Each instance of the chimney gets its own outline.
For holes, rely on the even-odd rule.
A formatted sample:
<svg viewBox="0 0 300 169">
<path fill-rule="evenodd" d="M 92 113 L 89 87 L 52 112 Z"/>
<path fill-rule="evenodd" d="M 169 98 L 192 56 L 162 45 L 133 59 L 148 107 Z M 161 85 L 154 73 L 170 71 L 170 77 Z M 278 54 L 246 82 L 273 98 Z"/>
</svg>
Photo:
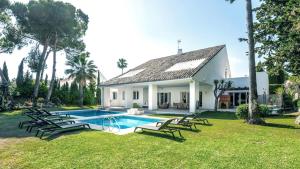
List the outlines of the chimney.
<svg viewBox="0 0 300 169">
<path fill-rule="evenodd" d="M 181 42 L 180 38 L 177 42 L 178 44 L 178 49 L 177 53 L 178 55 L 182 54 Z"/>
</svg>

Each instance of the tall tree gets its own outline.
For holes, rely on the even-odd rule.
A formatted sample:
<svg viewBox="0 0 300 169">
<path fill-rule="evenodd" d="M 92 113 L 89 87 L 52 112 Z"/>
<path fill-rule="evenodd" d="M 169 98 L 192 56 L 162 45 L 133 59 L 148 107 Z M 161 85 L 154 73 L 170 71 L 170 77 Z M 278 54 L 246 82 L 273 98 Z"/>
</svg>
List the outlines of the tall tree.
<svg viewBox="0 0 300 169">
<path fill-rule="evenodd" d="M 22 29 L 23 36 L 32 41 L 36 42 L 41 46 L 42 50 L 40 56 L 38 60 L 37 69 L 35 80 L 35 85 L 33 93 L 33 100 L 34 106 L 36 106 L 38 94 L 41 78 L 41 73 L 47 57 L 46 56 L 50 48 L 54 48 L 56 43 L 58 43 L 57 37 L 67 37 L 71 43 L 74 37 L 75 40 L 78 36 L 74 33 L 69 36 L 71 34 L 64 34 L 68 31 L 61 31 L 71 29 L 78 32 L 81 32 L 77 30 L 87 29 L 87 25 L 83 24 L 83 22 L 87 22 L 88 18 L 81 10 L 76 8 L 70 4 L 57 1 L 49 0 L 39 0 L 35 1 L 31 1 L 27 4 L 23 4 L 18 2 L 13 4 L 12 9 L 14 15 L 15 15 L 17 23 L 19 24 Z M 66 16 L 74 19 L 72 20 L 65 20 Z M 68 27 L 64 26 L 68 24 Z M 69 10 L 64 10 L 67 8 Z M 61 12 L 66 11 L 68 12 Z M 53 79 L 52 84 L 53 86 Z"/>
<path fill-rule="evenodd" d="M 248 123 L 251 124 L 261 124 L 265 122 L 259 117 L 259 112 L 257 98 L 258 98 L 257 91 L 256 73 L 255 60 L 255 46 L 254 37 L 253 32 L 254 34 L 253 23 L 253 16 L 252 1 L 250 0 L 245 0 L 246 2 L 246 12 L 248 39 L 247 39 L 249 51 L 248 53 L 249 61 L 249 79 L 250 83 L 249 92 L 249 118 Z M 236 0 L 225 0 L 230 2 L 231 3 L 232 3 Z"/>
<path fill-rule="evenodd" d="M 96 68 L 98 68 L 96 66 L 92 60 L 88 60 L 89 58 L 89 53 L 88 52 L 82 53 L 75 55 L 68 55 L 66 65 L 70 67 L 64 71 L 68 76 L 69 74 L 69 79 L 75 79 L 73 80 L 79 84 L 80 101 L 78 105 L 83 106 L 83 101 L 84 95 L 83 90 L 86 85 L 88 80 L 91 81 L 92 81 L 96 78 L 95 73 L 97 72 Z"/>
<path fill-rule="evenodd" d="M 7 81 L 8 83 L 10 81 L 9 78 L 7 65 L 5 61 L 4 60 L 3 67 L 3 74 L 5 78 Z"/>
<path fill-rule="evenodd" d="M 14 49 L 16 47 L 21 48 L 24 44 L 20 36 L 20 32 L 17 28 L 17 25 L 12 22 L 12 17 L 10 9 L 10 4 L 9 0 L 1 0 L 0 3 L 0 54 L 5 53 L 11 53 Z M 2 70 L 0 66 L 0 77 L 2 81 L 3 85 L 7 85 L 8 83 Z"/>
<path fill-rule="evenodd" d="M 73 49 L 83 51 L 85 47 L 84 42 L 83 44 L 82 38 L 85 34 L 88 27 L 88 16 L 80 10 L 74 10 L 74 7 L 67 3 L 57 2 L 53 2 L 53 9 L 56 14 L 54 19 L 52 19 L 58 23 L 53 29 L 54 33 L 53 39 L 51 42 L 51 46 L 53 53 L 53 60 L 52 75 L 48 92 L 46 102 L 49 102 L 51 97 L 54 83 L 54 79 L 56 78 L 56 62 L 57 52 L 61 50 L 65 50 L 67 52 Z"/>
<path fill-rule="evenodd" d="M 46 86 L 48 86 L 48 74 L 46 74 L 45 79 L 44 81 Z"/>
<path fill-rule="evenodd" d="M 24 60 L 23 58 L 20 64 L 19 64 L 17 76 L 16 80 L 16 84 L 19 89 L 22 85 L 24 81 Z"/>
<path fill-rule="evenodd" d="M 256 8 L 256 16 L 257 20 L 254 25 L 255 31 L 255 41 L 260 44 L 255 48 L 259 56 L 264 57 L 268 73 L 274 76 L 278 76 L 281 70 L 283 69 L 290 74 L 299 75 L 300 73 L 300 18 L 300 4 L 299 0 L 284 0 L 280 1 L 270 0 L 264 0 L 258 8 Z"/>
<path fill-rule="evenodd" d="M 122 71 L 122 75 L 123 74 L 123 70 L 125 67 L 126 69 L 128 64 L 126 60 L 127 59 L 121 58 L 120 58 L 117 63 L 118 69 L 119 67 Z"/>
<path fill-rule="evenodd" d="M 101 79 L 100 75 L 101 77 L 100 72 L 98 69 L 97 82 L 96 96 L 97 102 L 100 106 L 101 102 L 101 90 L 100 87 Z"/>
</svg>

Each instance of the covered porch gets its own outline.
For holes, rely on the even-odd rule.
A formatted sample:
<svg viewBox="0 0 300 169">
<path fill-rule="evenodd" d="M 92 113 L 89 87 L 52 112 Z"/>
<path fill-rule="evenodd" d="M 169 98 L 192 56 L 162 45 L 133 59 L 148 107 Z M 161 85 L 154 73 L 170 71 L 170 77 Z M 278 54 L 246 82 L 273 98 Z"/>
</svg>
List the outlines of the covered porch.
<svg viewBox="0 0 300 169">
<path fill-rule="evenodd" d="M 195 112 L 199 109 L 209 109 L 213 108 L 214 99 L 213 92 L 213 86 L 209 84 L 199 82 L 199 81 L 190 78 L 188 79 L 183 79 L 164 81 L 151 82 L 135 84 L 131 84 L 115 86 L 102 87 L 102 95 L 101 102 L 104 107 L 122 107 L 126 108 L 139 107 L 146 109 L 150 111 L 162 111 L 166 110 L 166 112 Z"/>
</svg>

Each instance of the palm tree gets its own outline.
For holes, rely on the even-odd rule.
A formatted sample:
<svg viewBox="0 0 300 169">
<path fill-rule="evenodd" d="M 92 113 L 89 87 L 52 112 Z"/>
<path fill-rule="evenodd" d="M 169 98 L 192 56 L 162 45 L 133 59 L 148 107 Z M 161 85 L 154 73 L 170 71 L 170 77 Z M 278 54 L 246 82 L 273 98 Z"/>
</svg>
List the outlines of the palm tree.
<svg viewBox="0 0 300 169">
<path fill-rule="evenodd" d="M 249 118 L 248 123 L 251 124 L 260 124 L 265 122 L 260 118 L 259 119 L 259 114 L 257 98 L 258 98 L 257 91 L 256 73 L 255 64 L 255 52 L 254 47 L 255 49 L 254 34 L 253 24 L 252 1 L 250 0 L 246 0 L 247 23 L 248 35 L 248 39 L 247 39 L 249 50 L 249 76 L 250 80 L 249 103 Z M 232 3 L 236 0 L 225 0 L 230 2 L 231 3 Z"/>
<path fill-rule="evenodd" d="M 120 59 L 119 59 L 117 63 L 118 67 L 122 70 L 122 75 L 123 73 L 123 69 L 128 67 L 126 66 L 128 65 L 126 59 L 122 58 Z"/>
<path fill-rule="evenodd" d="M 66 65 L 70 67 L 70 68 L 65 70 L 65 73 L 70 76 L 67 78 L 72 79 L 74 79 L 79 85 L 80 98 L 79 105 L 82 106 L 83 106 L 83 98 L 84 96 L 83 89 L 86 85 L 87 81 L 92 81 L 96 78 L 95 74 L 97 71 L 97 66 L 95 65 L 93 60 L 88 60 L 89 56 L 89 54 L 90 53 L 86 52 L 84 53 L 83 53 L 75 55 L 67 56 L 67 60 Z"/>
</svg>

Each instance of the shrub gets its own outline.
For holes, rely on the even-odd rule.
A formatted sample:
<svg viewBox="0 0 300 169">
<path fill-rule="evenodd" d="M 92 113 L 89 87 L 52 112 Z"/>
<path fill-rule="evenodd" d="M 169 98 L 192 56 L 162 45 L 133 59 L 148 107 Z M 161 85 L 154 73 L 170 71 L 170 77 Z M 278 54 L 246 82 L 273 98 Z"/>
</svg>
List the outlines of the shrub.
<svg viewBox="0 0 300 169">
<path fill-rule="evenodd" d="M 247 119 L 249 116 L 249 111 L 248 104 L 242 104 L 238 106 L 236 110 L 236 114 L 237 118 L 242 119 Z M 261 117 L 265 117 L 269 115 L 270 115 L 270 111 L 268 107 L 266 106 L 268 105 L 261 104 L 261 106 L 260 104 L 258 108 L 259 110 L 259 114 L 260 112 L 259 116 Z"/>
<path fill-rule="evenodd" d="M 284 86 L 280 84 L 271 84 L 273 85 L 269 85 L 269 93 L 272 94 L 276 94 L 276 90 L 279 88 L 282 88 Z"/>
<path fill-rule="evenodd" d="M 133 108 L 140 108 L 139 104 L 137 103 L 133 103 Z"/>
<path fill-rule="evenodd" d="M 261 116 L 264 117 L 268 117 L 266 116 L 270 115 L 270 111 L 267 105 L 263 104 L 262 104 L 260 105 L 259 106 L 259 111 Z"/>
<path fill-rule="evenodd" d="M 238 106 L 236 110 L 236 114 L 237 118 L 242 119 L 247 119 L 248 117 L 248 105 L 246 104 L 242 104 Z"/>
<path fill-rule="evenodd" d="M 298 99 L 297 103 L 297 107 L 300 108 L 300 99 Z"/>
</svg>

